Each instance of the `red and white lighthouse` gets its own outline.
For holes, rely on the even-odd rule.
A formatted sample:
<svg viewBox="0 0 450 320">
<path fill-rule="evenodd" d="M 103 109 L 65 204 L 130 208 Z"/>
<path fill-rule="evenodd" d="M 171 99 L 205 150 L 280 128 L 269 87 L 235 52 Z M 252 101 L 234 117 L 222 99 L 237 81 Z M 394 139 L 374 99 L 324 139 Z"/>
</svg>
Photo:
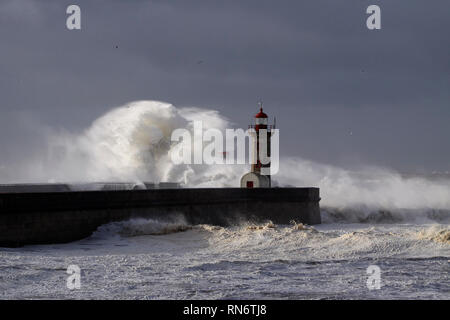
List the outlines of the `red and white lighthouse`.
<svg viewBox="0 0 450 320">
<path fill-rule="evenodd" d="M 253 125 L 249 125 L 249 131 L 252 138 L 252 153 L 253 157 L 251 167 L 251 171 L 243 176 L 241 179 L 241 187 L 246 188 L 266 187 L 267 188 L 271 187 L 270 167 L 271 141 L 271 136 L 276 125 L 268 125 L 268 118 L 267 114 L 263 112 L 262 103 L 260 103 L 260 111 L 254 117 L 255 121 Z"/>
</svg>

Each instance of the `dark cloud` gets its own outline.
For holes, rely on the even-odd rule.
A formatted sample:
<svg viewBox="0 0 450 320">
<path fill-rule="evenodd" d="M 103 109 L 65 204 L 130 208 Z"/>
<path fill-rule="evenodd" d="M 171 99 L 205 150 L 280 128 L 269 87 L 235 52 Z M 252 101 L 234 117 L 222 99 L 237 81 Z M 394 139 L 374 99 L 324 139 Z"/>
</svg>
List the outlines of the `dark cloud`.
<svg viewBox="0 0 450 320">
<path fill-rule="evenodd" d="M 276 115 L 281 132 L 283 154 L 297 155 L 323 162 L 349 166 L 359 162 L 391 166 L 403 170 L 450 170 L 450 150 L 448 146 L 450 110 L 450 44 L 448 40 L 450 2 L 446 1 L 363 1 L 359 0 L 259 1 L 75 1 L 82 9 L 82 31 L 68 31 L 65 27 L 65 8 L 74 1 L 5 0 L 0 5 L 0 113 L 0 145 L 2 149 L 0 162 L 12 157 L 33 134 L 29 121 L 17 121 L 23 117 L 35 119 L 36 124 L 79 131 L 111 107 L 133 100 L 148 99 L 162 100 L 181 106 L 199 106 L 217 109 L 241 126 L 245 126 L 256 109 L 256 101 L 263 99 L 268 113 Z M 382 30 L 370 31 L 365 27 L 366 9 L 369 4 L 378 4 L 382 11 Z"/>
</svg>

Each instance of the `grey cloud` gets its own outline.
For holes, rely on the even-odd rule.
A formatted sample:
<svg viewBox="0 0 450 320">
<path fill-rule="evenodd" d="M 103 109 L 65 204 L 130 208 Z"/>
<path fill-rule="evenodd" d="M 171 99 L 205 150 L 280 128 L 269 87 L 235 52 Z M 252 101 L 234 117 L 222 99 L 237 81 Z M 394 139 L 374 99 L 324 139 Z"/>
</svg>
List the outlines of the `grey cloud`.
<svg viewBox="0 0 450 320">
<path fill-rule="evenodd" d="M 244 128 L 250 120 L 258 100 L 263 99 L 269 115 L 275 115 L 282 130 L 282 153 L 345 166 L 360 162 L 390 166 L 403 170 L 450 170 L 449 127 L 450 73 L 448 31 L 450 26 L 448 1 L 327 1 L 323 0 L 295 1 L 77 1 L 82 10 L 82 31 L 68 31 L 65 27 L 65 8 L 74 1 L 30 1 L 5 1 L 0 7 L 0 38 L 2 42 L 0 53 L 0 127 L 0 145 L 13 157 L 18 148 L 8 146 L 31 138 L 28 130 L 11 133 L 11 122 L 17 121 L 16 112 L 26 113 L 37 121 L 51 127 L 80 130 L 108 109 L 132 100 L 147 99 L 163 100 L 182 106 L 197 106 L 215 108 Z M 382 9 L 382 31 L 369 31 L 365 26 L 365 10 L 369 4 L 378 4 Z M 0 161 L 7 158 L 3 151 Z"/>
</svg>

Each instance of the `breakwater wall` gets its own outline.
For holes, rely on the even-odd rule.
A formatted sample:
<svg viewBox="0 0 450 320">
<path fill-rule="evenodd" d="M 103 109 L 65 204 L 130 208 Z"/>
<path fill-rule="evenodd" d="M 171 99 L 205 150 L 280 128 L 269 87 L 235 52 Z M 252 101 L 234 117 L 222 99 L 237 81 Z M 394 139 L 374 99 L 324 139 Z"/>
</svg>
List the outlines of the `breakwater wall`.
<svg viewBox="0 0 450 320">
<path fill-rule="evenodd" d="M 0 247 L 15 247 L 30 244 L 64 243 L 88 237 L 101 225 L 106 223 L 140 217 L 146 218 L 167 219 L 175 215 L 183 215 L 187 222 L 193 224 L 209 224 L 226 226 L 243 221 L 271 221 L 278 224 L 287 224 L 292 220 L 308 224 L 321 224 L 319 205 L 319 188 L 207 188 L 189 189 L 178 189 L 133 190 L 105 191 L 50 192 L 28 193 L 0 193 Z"/>
</svg>

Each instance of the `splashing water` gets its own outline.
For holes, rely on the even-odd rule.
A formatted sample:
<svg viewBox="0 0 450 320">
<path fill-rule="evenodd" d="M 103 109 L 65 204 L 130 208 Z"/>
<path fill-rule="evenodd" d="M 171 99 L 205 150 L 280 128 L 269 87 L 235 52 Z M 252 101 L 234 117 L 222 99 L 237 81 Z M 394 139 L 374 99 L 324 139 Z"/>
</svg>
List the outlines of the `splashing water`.
<svg viewBox="0 0 450 320">
<path fill-rule="evenodd" d="M 196 108 L 176 108 L 168 103 L 153 101 L 137 101 L 114 109 L 94 121 L 90 127 L 80 134 L 75 134 L 64 132 L 55 132 L 48 137 L 47 147 L 38 154 L 30 155 L 29 161 L 10 169 L 16 173 L 13 181 L 3 181 L 0 171 L 0 182 L 56 182 L 69 183 L 92 182 L 158 182 L 163 181 L 180 182 L 190 186 L 204 187 L 211 186 L 234 186 L 238 185 L 241 174 L 245 172 L 246 166 L 173 165 L 169 155 L 174 145 L 171 141 L 171 135 L 174 129 L 184 128 L 193 132 L 193 121 L 202 121 L 204 129 L 215 128 L 222 131 L 229 126 L 229 122 L 216 111 Z"/>
<path fill-rule="evenodd" d="M 168 103 L 153 101 L 136 101 L 114 109 L 94 121 L 90 127 L 81 134 L 72 134 L 60 132 L 49 137 L 47 152 L 29 157 L 30 161 L 19 168 L 13 168 L 9 171 L 17 172 L 17 180 L 37 182 L 98 182 L 123 181 L 139 183 L 167 181 L 184 183 L 187 187 L 238 187 L 241 175 L 250 169 L 248 165 L 174 165 L 169 157 L 169 152 L 176 146 L 170 141 L 172 130 L 183 128 L 193 131 L 193 121 L 202 121 L 204 129 L 214 128 L 223 131 L 227 128 L 232 128 L 229 120 L 220 115 L 217 111 L 195 108 L 177 108 Z M 394 171 L 375 167 L 368 167 L 356 172 L 314 162 L 299 158 L 280 158 L 280 172 L 273 177 L 274 183 L 280 186 L 316 186 L 321 188 L 323 215 L 325 221 L 376 222 L 411 220 L 420 220 L 447 221 L 450 217 L 450 180 L 431 181 L 424 178 L 411 177 L 407 178 Z"/>
</svg>

